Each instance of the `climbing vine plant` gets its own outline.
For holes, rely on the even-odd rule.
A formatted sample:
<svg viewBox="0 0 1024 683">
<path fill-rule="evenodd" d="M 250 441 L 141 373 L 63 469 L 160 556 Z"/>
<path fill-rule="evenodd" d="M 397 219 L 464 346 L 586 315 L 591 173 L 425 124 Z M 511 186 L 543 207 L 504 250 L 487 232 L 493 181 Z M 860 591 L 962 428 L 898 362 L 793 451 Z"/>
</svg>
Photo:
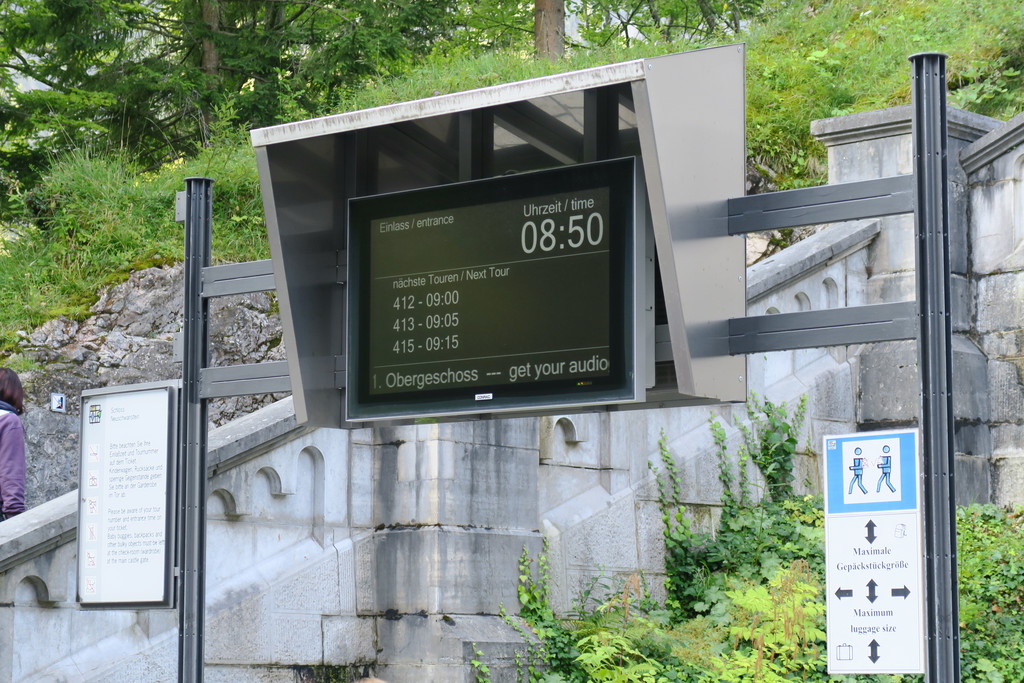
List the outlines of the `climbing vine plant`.
<svg viewBox="0 0 1024 683">
<path fill-rule="evenodd" d="M 752 393 L 746 402 L 747 422 L 737 425 L 743 437 L 739 455 L 741 463 L 750 458 L 757 466 L 765 480 L 767 497 L 775 502 L 792 497 L 793 470 L 801 431 L 806 417 L 807 403 L 806 395 L 800 398 L 791 414 L 785 403 L 775 403 Z M 720 463 L 726 459 L 720 456 Z"/>
<path fill-rule="evenodd" d="M 751 395 L 747 403 L 747 422 L 738 426 L 742 439 L 735 455 L 731 454 L 726 430 L 716 417 L 709 424 L 715 446 L 719 480 L 722 486 L 720 516 L 717 525 L 706 521 L 702 526 L 681 500 L 682 478 L 663 431 L 659 444 L 660 467 L 652 466 L 657 476 L 660 508 L 664 524 L 667 606 L 677 618 L 684 619 L 707 613 L 711 606 L 728 588 L 720 579 L 731 571 L 739 571 L 746 577 L 767 580 L 781 567 L 801 558 L 821 556 L 820 538 L 810 538 L 798 529 L 800 517 L 815 516 L 813 498 L 794 498 L 792 486 L 795 457 L 806 412 L 806 397 L 801 398 L 792 413 L 786 406 Z M 764 481 L 763 495 L 757 500 L 749 474 L 751 461 L 758 468 Z"/>
</svg>

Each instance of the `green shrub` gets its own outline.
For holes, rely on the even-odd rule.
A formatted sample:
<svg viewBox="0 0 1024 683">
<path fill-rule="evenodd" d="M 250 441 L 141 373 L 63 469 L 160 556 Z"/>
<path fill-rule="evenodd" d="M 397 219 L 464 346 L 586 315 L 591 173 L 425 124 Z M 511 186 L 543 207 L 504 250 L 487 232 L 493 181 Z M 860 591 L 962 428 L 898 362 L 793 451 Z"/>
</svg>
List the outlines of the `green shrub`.
<svg viewBox="0 0 1024 683">
<path fill-rule="evenodd" d="M 665 532 L 668 605 L 678 618 L 690 618 L 699 614 L 712 615 L 721 612 L 715 608 L 723 601 L 731 581 L 735 578 L 763 583 L 796 560 L 805 560 L 817 575 L 823 576 L 824 568 L 823 547 L 824 540 L 823 521 L 820 498 L 806 497 L 748 507 L 738 507 L 723 511 L 723 517 L 715 534 L 694 532 L 679 511 L 674 524 Z"/>
<path fill-rule="evenodd" d="M 732 602 L 730 631 L 732 650 L 716 662 L 715 675 L 719 681 L 779 681 L 796 679 L 809 680 L 819 679 L 825 671 L 826 657 L 821 578 L 802 560 L 796 560 L 789 567 L 779 570 L 767 583 L 746 581 L 743 586 L 725 593 Z"/>
<path fill-rule="evenodd" d="M 1024 644 L 1019 636 L 1024 630 L 1024 513 L 1020 510 L 1009 512 L 991 505 L 976 505 L 957 510 L 960 602 L 960 626 L 963 680 L 990 683 L 1024 681 Z"/>
<path fill-rule="evenodd" d="M 680 615 L 679 610 L 662 610 L 651 604 L 635 578 L 623 585 L 616 596 L 569 619 L 558 619 L 549 606 L 546 589 L 540 589 L 527 568 L 521 577 L 520 597 L 526 607 L 522 617 L 533 626 L 548 654 L 543 665 L 533 669 L 532 681 L 691 681 L 697 683 L 744 681 L 821 680 L 872 683 L 921 681 L 921 676 L 878 675 L 830 676 L 826 673 L 822 549 L 822 514 L 820 498 L 798 498 L 767 506 L 762 516 L 743 516 L 742 530 L 725 543 L 735 556 L 707 575 L 701 589 L 689 592 L 702 597 L 704 614 Z M 962 681 L 966 683 L 992 683 L 1024 680 L 1024 648 L 1018 636 L 1024 629 L 1024 511 L 1009 512 L 987 504 L 958 509 Z M 766 529 L 754 534 L 756 518 Z M 666 570 L 672 572 L 674 560 L 667 559 Z M 723 529 L 719 535 L 730 536 L 735 530 Z"/>
<path fill-rule="evenodd" d="M 667 601 L 664 608 L 651 600 L 638 575 L 604 592 L 613 596 L 594 606 L 585 599 L 572 620 L 556 617 L 548 602 L 546 561 L 543 556 L 536 562 L 542 577 L 535 581 L 528 555 L 522 557 L 520 579 L 522 616 L 540 639 L 541 665 L 530 669 L 530 681 L 610 681 L 660 683 L 672 681 L 760 683 L 794 680 L 875 683 L 921 681 L 921 675 L 827 675 L 825 622 L 823 509 L 821 498 L 775 496 L 761 504 L 731 492 L 733 461 L 725 451 L 725 438 L 719 438 L 719 465 L 725 490 L 720 524 L 714 534 L 696 530 L 680 500 L 683 482 L 663 434 L 659 442 L 662 468 L 656 471 L 664 526 Z M 1024 645 L 1019 638 L 1024 629 L 1024 509 L 1008 511 L 989 505 L 975 505 L 957 510 L 962 680 L 968 683 L 1005 683 L 1024 680 Z M 790 419 L 768 401 L 754 401 L 740 454 L 756 460 L 755 453 L 785 443 L 795 446 L 803 403 Z M 778 472 L 790 471 L 795 449 L 787 446 L 776 454 Z M 715 421 L 712 430 L 725 434 Z"/>
<path fill-rule="evenodd" d="M 792 498 L 793 461 L 806 410 L 806 398 L 802 398 L 791 416 L 785 406 L 752 395 L 747 402 L 748 423 L 739 426 L 744 441 L 735 457 L 729 455 L 725 431 L 715 419 L 710 424 L 717 450 L 719 478 L 723 486 L 721 517 L 714 534 L 696 528 L 680 498 L 681 482 L 664 434 L 659 442 L 661 461 L 665 474 L 659 478 L 659 500 L 664 526 L 668 605 L 680 619 L 711 613 L 726 592 L 726 576 L 738 576 L 748 580 L 767 581 L 781 569 L 800 559 L 807 560 L 819 575 L 823 572 L 823 519 L 820 501 L 810 497 Z M 767 499 L 759 503 L 753 501 L 746 475 L 746 463 L 751 460 L 757 465 L 765 479 Z"/>
</svg>

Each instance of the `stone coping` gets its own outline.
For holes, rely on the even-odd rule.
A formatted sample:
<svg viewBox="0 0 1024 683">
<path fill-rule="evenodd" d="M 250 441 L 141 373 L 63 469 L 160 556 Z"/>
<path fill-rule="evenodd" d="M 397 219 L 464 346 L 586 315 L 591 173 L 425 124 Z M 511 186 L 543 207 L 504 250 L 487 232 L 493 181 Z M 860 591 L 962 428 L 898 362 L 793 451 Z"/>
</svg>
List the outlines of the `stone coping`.
<svg viewBox="0 0 1024 683">
<path fill-rule="evenodd" d="M 292 396 L 271 404 L 210 431 L 208 436 L 207 455 L 208 473 L 209 477 L 237 466 L 299 436 L 312 432 L 314 428 L 296 421 Z"/>
<path fill-rule="evenodd" d="M 210 476 L 239 465 L 281 444 L 311 431 L 307 426 L 297 424 L 290 396 L 211 431 L 208 437 L 208 467 Z M 0 574 L 74 540 L 77 536 L 78 508 L 78 489 L 30 509 L 20 515 L 0 523 Z"/>
<path fill-rule="evenodd" d="M 0 523 L 0 573 L 7 572 L 15 566 L 28 561 L 73 540 L 77 537 L 78 489 L 30 509 L 23 513 Z"/>
<path fill-rule="evenodd" d="M 1024 140 L 1024 114 L 1018 114 L 1000 127 L 986 134 L 962 150 L 959 155 L 961 164 L 965 172 L 969 174 L 978 170 L 1020 146 Z"/>
<path fill-rule="evenodd" d="M 912 134 L 912 105 L 904 105 L 895 107 L 811 121 L 811 134 L 828 147 L 887 137 Z M 947 106 L 947 124 L 949 137 L 971 142 L 1000 126 L 1002 122 L 996 119 L 966 111 L 952 106 Z"/>
<path fill-rule="evenodd" d="M 817 267 L 825 265 L 846 254 L 867 245 L 881 230 L 878 218 L 833 224 L 760 262 L 747 268 L 747 304 L 799 279 Z"/>
</svg>

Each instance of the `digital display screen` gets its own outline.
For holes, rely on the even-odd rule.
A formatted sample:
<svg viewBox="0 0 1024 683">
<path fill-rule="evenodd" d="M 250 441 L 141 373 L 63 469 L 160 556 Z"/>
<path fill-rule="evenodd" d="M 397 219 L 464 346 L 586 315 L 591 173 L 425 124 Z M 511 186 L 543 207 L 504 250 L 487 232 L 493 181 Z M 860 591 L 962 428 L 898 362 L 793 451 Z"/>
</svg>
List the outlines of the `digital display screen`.
<svg viewBox="0 0 1024 683">
<path fill-rule="evenodd" d="M 348 420 L 490 412 L 542 406 L 573 405 L 634 400 L 634 361 L 636 188 L 634 160 L 630 158 L 355 199 L 349 202 L 348 381 Z"/>
</svg>

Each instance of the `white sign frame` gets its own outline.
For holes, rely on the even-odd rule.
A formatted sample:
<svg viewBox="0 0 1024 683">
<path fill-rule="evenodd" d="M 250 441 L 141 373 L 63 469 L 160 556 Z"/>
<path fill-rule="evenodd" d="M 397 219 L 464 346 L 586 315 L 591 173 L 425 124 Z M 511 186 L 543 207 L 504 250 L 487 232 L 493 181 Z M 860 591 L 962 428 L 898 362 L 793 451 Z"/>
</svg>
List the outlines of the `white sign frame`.
<svg viewBox="0 0 1024 683">
<path fill-rule="evenodd" d="M 173 577 L 177 509 L 176 490 L 179 456 L 177 439 L 180 381 L 167 381 L 83 391 L 80 400 L 81 418 L 80 441 L 77 584 L 77 601 L 82 608 L 119 608 L 174 607 L 175 597 Z"/>
<path fill-rule="evenodd" d="M 824 464 L 827 663 L 829 674 L 925 674 L 923 547 L 920 443 L 918 429 L 877 431 L 823 437 Z"/>
</svg>

